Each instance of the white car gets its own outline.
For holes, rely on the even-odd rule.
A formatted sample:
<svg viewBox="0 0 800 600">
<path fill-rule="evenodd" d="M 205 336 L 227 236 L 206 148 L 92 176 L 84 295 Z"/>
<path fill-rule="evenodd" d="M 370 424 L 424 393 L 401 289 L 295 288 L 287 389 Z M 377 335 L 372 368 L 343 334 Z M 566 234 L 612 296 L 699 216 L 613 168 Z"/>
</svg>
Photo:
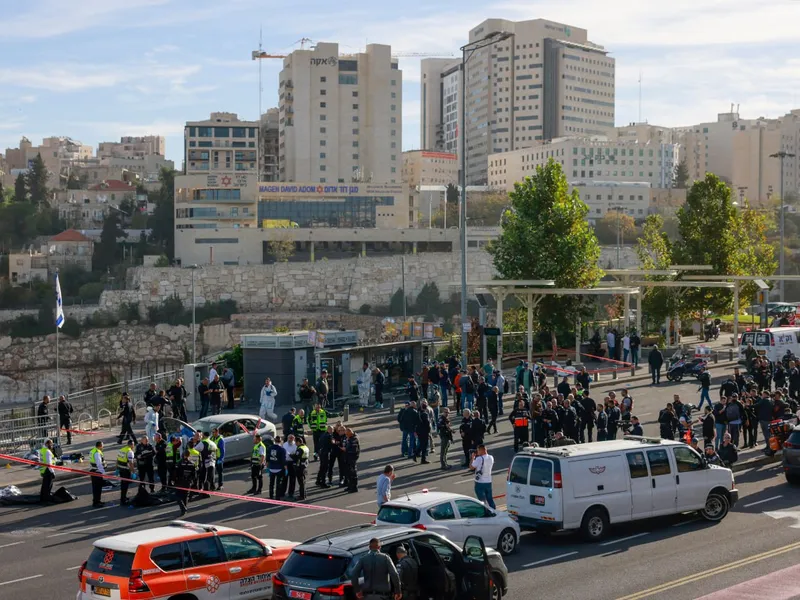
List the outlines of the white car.
<svg viewBox="0 0 800 600">
<path fill-rule="evenodd" d="M 454 493 L 422 491 L 424 492 L 400 496 L 386 503 L 380 508 L 376 520 L 376 525 L 403 525 L 438 533 L 458 544 L 463 544 L 468 536 L 473 535 L 481 538 L 486 546 L 495 548 L 503 555 L 512 554 L 516 549 L 520 534 L 519 524 L 504 511 L 493 510 L 471 497 Z"/>
<path fill-rule="evenodd" d="M 214 428 L 218 429 L 225 442 L 225 461 L 229 462 L 250 458 L 253 447 L 253 438 L 255 433 L 260 434 L 265 445 L 269 446 L 276 435 L 276 428 L 273 423 L 260 419 L 258 415 L 223 413 L 223 414 L 207 416 L 190 424 L 174 418 L 163 418 L 161 422 L 170 437 L 176 435 L 182 438 L 184 443 L 197 432 L 202 433 L 207 432 L 211 433 Z"/>
</svg>

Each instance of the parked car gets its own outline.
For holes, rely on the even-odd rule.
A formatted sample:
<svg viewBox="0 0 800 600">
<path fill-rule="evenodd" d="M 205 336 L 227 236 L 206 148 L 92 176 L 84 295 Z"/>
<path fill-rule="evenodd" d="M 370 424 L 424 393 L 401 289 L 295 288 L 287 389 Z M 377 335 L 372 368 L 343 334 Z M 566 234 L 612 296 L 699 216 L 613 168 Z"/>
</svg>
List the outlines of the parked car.
<svg viewBox="0 0 800 600">
<path fill-rule="evenodd" d="M 794 485 L 800 484 L 800 426 L 795 426 L 794 430 L 790 433 L 787 439 L 783 442 L 782 461 L 782 465 L 787 482 Z"/>
<path fill-rule="evenodd" d="M 260 418 L 256 415 L 226 413 L 202 418 L 190 424 L 173 418 L 163 418 L 161 421 L 169 436 L 177 435 L 183 438 L 190 438 L 196 433 L 210 432 L 215 428 L 219 428 L 220 434 L 225 440 L 225 448 L 226 460 L 248 459 L 252 454 L 254 432 Z M 257 430 L 265 444 L 276 436 L 276 428 L 274 424 L 261 419 Z"/>
<path fill-rule="evenodd" d="M 370 539 L 380 538 L 383 551 L 396 563 L 396 548 L 402 544 L 419 565 L 420 598 L 435 598 L 439 600 L 498 600 L 507 593 L 508 571 L 498 551 L 486 548 L 481 539 L 476 536 L 468 536 L 462 548 L 438 534 L 414 528 L 395 526 L 362 525 L 320 535 L 306 541 L 294 548 L 279 572 L 273 578 L 274 600 L 355 600 L 355 594 L 351 584 L 351 575 L 360 558 L 367 553 Z"/>
<path fill-rule="evenodd" d="M 376 521 L 377 525 L 401 525 L 413 527 L 425 531 L 432 531 L 440 534 L 457 544 L 463 544 L 469 535 L 475 535 L 481 538 L 486 546 L 497 549 L 504 556 L 512 554 L 516 549 L 520 534 L 519 524 L 511 518 L 507 512 L 492 509 L 471 497 L 455 493 L 437 492 L 422 492 L 401 496 L 386 503 L 378 511 Z"/>
<path fill-rule="evenodd" d="M 637 436 L 624 439 L 545 449 L 538 448 L 524 449 L 514 457 L 508 473 L 506 494 L 509 513 L 518 520 L 522 529 L 534 529 L 538 531 L 579 530 L 588 541 L 598 541 L 605 537 L 612 524 L 697 510 L 708 521 L 721 521 L 738 500 L 738 492 L 731 469 L 708 464 L 703 456 L 682 442 Z"/>
<path fill-rule="evenodd" d="M 174 520 L 169 525 L 100 539 L 94 542 L 90 555 L 78 571 L 79 589 L 76 600 L 95 600 L 102 598 L 121 600 L 214 597 L 225 598 L 245 595 L 249 598 L 268 599 L 272 597 L 272 576 L 282 565 L 297 542 L 282 540 L 260 540 L 247 533 L 229 528 Z"/>
</svg>

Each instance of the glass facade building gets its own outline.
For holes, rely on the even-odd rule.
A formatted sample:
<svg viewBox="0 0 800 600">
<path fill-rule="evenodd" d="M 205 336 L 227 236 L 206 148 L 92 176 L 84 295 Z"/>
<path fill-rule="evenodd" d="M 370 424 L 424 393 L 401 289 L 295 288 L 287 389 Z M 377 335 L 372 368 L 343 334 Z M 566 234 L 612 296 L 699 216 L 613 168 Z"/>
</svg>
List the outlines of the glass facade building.
<svg viewBox="0 0 800 600">
<path fill-rule="evenodd" d="M 378 207 L 394 205 L 394 196 L 377 197 L 369 196 L 353 196 L 329 200 L 261 200 L 258 205 L 258 219 L 260 223 L 266 220 L 287 220 L 297 223 L 300 228 L 316 228 L 323 227 L 346 228 L 375 228 Z"/>
</svg>

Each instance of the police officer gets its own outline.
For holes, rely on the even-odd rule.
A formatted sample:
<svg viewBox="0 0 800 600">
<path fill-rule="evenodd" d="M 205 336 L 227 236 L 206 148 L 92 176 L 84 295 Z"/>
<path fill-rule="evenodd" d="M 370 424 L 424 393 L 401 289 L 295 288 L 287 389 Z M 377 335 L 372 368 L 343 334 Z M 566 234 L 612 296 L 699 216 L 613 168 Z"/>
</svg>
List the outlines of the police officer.
<svg viewBox="0 0 800 600">
<path fill-rule="evenodd" d="M 150 482 L 150 492 L 154 493 L 154 467 L 155 449 L 150 443 L 148 437 L 144 436 L 136 447 L 134 453 L 136 458 L 137 470 L 141 481 L 140 485 L 144 488 L 146 479 Z"/>
<path fill-rule="evenodd" d="M 306 498 L 306 479 L 307 471 L 310 455 L 310 451 L 305 442 L 304 438 L 300 437 L 297 441 L 297 450 L 295 454 L 294 461 L 295 475 L 297 482 L 299 495 L 297 501 L 304 501 Z"/>
<path fill-rule="evenodd" d="M 293 418 L 291 425 L 291 429 L 290 433 L 294 435 L 296 438 L 304 435 L 305 415 L 305 411 L 301 408 Z"/>
<path fill-rule="evenodd" d="M 195 489 L 200 491 L 202 482 L 201 475 L 203 464 L 201 454 L 195 447 L 196 441 L 193 439 L 188 441 L 188 450 L 190 454 L 189 459 L 194 465 L 198 474 L 195 481 Z"/>
<path fill-rule="evenodd" d="M 40 502 L 44 503 L 50 500 L 51 496 L 53 483 L 55 476 L 55 472 L 52 467 L 55 463 L 55 457 L 53 453 L 53 443 L 51 439 L 46 439 L 43 446 L 39 451 L 39 462 L 41 463 L 39 470 L 42 480 L 40 495 Z"/>
<path fill-rule="evenodd" d="M 197 484 L 197 467 L 191 459 L 191 454 L 188 448 L 183 452 L 183 459 L 177 464 L 175 473 L 177 486 L 176 495 L 176 499 L 181 512 L 180 513 L 181 517 L 185 515 L 187 511 L 187 503 L 190 490 L 195 488 Z"/>
<path fill-rule="evenodd" d="M 134 462 L 134 453 L 130 441 L 126 441 L 122 448 L 119 449 L 117 456 L 117 461 L 118 476 L 123 479 L 120 483 L 120 505 L 125 507 L 128 503 L 127 494 L 135 467 Z"/>
<path fill-rule="evenodd" d="M 269 498 L 280 500 L 284 497 L 286 486 L 287 467 L 286 460 L 286 451 L 281 443 L 281 436 L 276 436 L 267 453 L 268 458 L 269 482 Z"/>
<path fill-rule="evenodd" d="M 388 600 L 392 597 L 396 600 L 401 600 L 401 588 L 399 576 L 396 568 L 389 556 L 380 551 L 381 545 L 379 538 L 372 538 L 369 543 L 369 552 L 358 561 L 351 575 L 351 584 L 356 593 L 356 598 L 370 600 Z M 363 577 L 363 586 L 358 581 Z"/>
<path fill-rule="evenodd" d="M 155 456 L 155 462 L 157 474 L 161 484 L 160 492 L 165 492 L 168 483 L 167 468 L 167 448 L 171 446 L 163 438 L 160 433 L 156 433 L 154 438 Z"/>
<path fill-rule="evenodd" d="M 203 479 L 199 483 L 199 487 L 206 491 L 213 490 L 215 485 L 215 466 L 217 458 L 217 446 L 210 438 L 210 433 L 206 430 L 202 435 L 202 441 L 195 447 L 200 453 L 203 464 Z"/>
<path fill-rule="evenodd" d="M 266 448 L 262 441 L 261 434 L 256 434 L 254 438 L 254 444 L 251 456 L 251 475 L 252 487 L 247 493 L 256 495 L 261 493 L 263 486 L 263 472 L 266 460 Z"/>
<path fill-rule="evenodd" d="M 327 421 L 328 419 L 326 411 L 321 407 L 319 403 L 316 403 L 313 409 L 310 413 L 308 421 L 312 432 L 314 449 L 314 460 L 318 459 L 320 451 L 320 438 L 327 429 Z"/>
<path fill-rule="evenodd" d="M 332 448 L 332 440 L 333 426 L 328 426 L 324 432 L 320 435 L 317 446 L 319 453 L 319 461 L 320 459 L 319 471 L 316 479 L 316 483 L 319 487 L 326 488 L 330 487 L 328 477 L 328 469 L 330 464 Z"/>
<path fill-rule="evenodd" d="M 175 475 L 177 466 L 181 459 L 182 455 L 180 447 L 180 438 L 174 437 L 167 443 L 166 452 L 167 479 L 168 485 L 173 485 L 175 481 Z"/>
<path fill-rule="evenodd" d="M 525 408 L 524 403 L 521 399 L 517 404 L 514 410 L 510 414 L 509 419 L 513 426 L 514 444 L 514 450 L 516 453 L 521 445 L 529 441 L 529 424 L 531 417 L 530 411 Z"/>
<path fill-rule="evenodd" d="M 90 472 L 94 474 L 91 478 L 93 505 L 96 508 L 101 507 L 105 504 L 101 500 L 103 481 L 103 476 L 105 473 L 105 465 L 103 453 L 103 441 L 98 441 L 89 453 Z"/>
<path fill-rule="evenodd" d="M 223 437 L 221 436 L 218 428 L 213 428 L 211 436 L 211 440 L 217 447 L 215 467 L 217 479 L 217 490 L 223 490 L 223 474 L 225 451 L 225 442 Z"/>
<path fill-rule="evenodd" d="M 401 585 L 402 595 L 402 600 L 417 600 L 419 596 L 419 566 L 416 560 L 408 555 L 405 546 L 401 544 L 397 549 L 396 553 L 398 560 L 397 569 Z"/>
<path fill-rule="evenodd" d="M 358 493 L 358 481 L 357 462 L 360 456 L 360 444 L 358 436 L 354 433 L 352 429 L 348 428 L 345 431 L 346 435 L 345 450 L 347 493 Z"/>
</svg>

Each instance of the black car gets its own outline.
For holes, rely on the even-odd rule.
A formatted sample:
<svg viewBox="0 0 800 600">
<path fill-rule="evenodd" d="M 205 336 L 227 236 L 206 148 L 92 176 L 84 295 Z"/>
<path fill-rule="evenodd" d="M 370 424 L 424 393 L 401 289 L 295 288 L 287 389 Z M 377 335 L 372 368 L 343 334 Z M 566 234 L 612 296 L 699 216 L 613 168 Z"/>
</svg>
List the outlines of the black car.
<svg viewBox="0 0 800 600">
<path fill-rule="evenodd" d="M 498 551 L 486 549 L 480 537 L 468 536 L 462 549 L 436 533 L 407 527 L 362 525 L 317 536 L 295 547 L 278 573 L 273 576 L 273 600 L 355 600 L 355 593 L 351 585 L 350 577 L 359 559 L 367 553 L 370 539 L 380 538 L 383 552 L 397 562 L 396 550 L 399 545 L 405 545 L 409 555 L 420 564 L 419 575 L 420 597 L 441 600 L 499 600 L 507 593 L 508 571 Z"/>
<path fill-rule="evenodd" d="M 787 482 L 791 484 L 800 484 L 800 425 L 794 427 L 794 429 L 783 444 L 782 464 Z"/>
</svg>

